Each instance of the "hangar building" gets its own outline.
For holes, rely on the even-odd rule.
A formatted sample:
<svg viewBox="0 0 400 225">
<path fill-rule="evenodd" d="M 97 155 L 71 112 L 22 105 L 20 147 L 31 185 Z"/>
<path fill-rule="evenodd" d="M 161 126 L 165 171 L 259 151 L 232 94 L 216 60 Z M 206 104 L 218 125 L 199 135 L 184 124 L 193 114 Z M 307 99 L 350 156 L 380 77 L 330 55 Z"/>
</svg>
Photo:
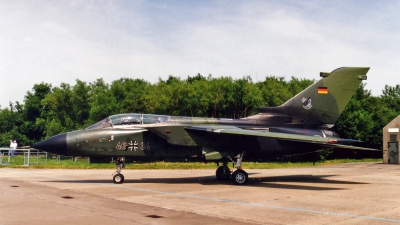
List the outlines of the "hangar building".
<svg viewBox="0 0 400 225">
<path fill-rule="evenodd" d="M 400 115 L 393 120 L 389 123 L 383 128 L 383 163 L 398 164 L 399 164 L 400 161 L 399 156 L 399 151 L 400 129 Z"/>
</svg>

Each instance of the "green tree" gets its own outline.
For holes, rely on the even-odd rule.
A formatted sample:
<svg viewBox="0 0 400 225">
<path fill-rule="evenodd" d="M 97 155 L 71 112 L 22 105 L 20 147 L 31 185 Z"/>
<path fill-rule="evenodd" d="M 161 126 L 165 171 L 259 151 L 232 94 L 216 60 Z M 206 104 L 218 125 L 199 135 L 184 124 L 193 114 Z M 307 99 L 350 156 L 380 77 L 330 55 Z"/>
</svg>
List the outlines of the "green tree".
<svg viewBox="0 0 400 225">
<path fill-rule="evenodd" d="M 233 118 L 233 105 L 235 98 L 234 94 L 235 86 L 232 77 L 227 77 L 213 78 L 209 77 L 210 87 L 210 103 L 211 105 L 209 111 L 212 113 L 209 113 L 210 116 L 218 118 Z"/>
<path fill-rule="evenodd" d="M 250 82 L 245 83 L 243 87 L 243 94 L 244 94 L 241 100 L 242 100 L 244 108 L 241 115 L 240 114 L 240 118 L 249 116 L 254 114 L 258 112 L 258 107 L 262 105 L 264 105 L 264 100 L 262 96 L 262 92 L 258 86 L 251 82 L 251 79 Z"/>
<path fill-rule="evenodd" d="M 12 105 L 10 102 L 10 107 L 11 109 L 5 108 L 7 109 L 0 109 L 0 147 L 8 147 L 9 145 L 9 140 L 15 138 L 13 134 L 14 133 L 13 131 L 15 127 L 15 119 L 16 113 L 12 112 Z"/>
<path fill-rule="evenodd" d="M 89 84 L 90 88 L 89 96 L 90 108 L 88 125 L 101 120 L 111 115 L 119 113 L 122 109 L 120 104 L 117 104 L 117 100 L 113 93 L 110 89 L 109 85 L 105 83 L 103 79 L 97 79 L 96 82 Z"/>
<path fill-rule="evenodd" d="M 180 88 L 175 85 L 171 87 L 176 88 L 175 93 L 178 93 L 179 97 L 178 107 L 180 108 L 182 112 L 181 114 L 186 116 L 207 117 L 208 110 L 210 106 L 211 97 L 209 81 L 205 77 L 198 73 L 195 77 L 189 77 L 184 81 L 180 81 Z"/>
<path fill-rule="evenodd" d="M 84 82 L 77 80 L 77 84 L 72 87 L 68 84 L 63 83 L 58 87 L 53 88 L 51 93 L 42 100 L 42 104 L 45 110 L 45 116 L 42 116 L 42 119 L 38 120 L 37 125 L 44 124 L 46 137 L 53 136 L 60 133 L 83 128 L 89 117 L 89 112 L 90 108 L 89 101 L 89 86 Z"/>
<path fill-rule="evenodd" d="M 377 118 L 377 114 L 380 114 L 381 107 L 380 98 L 372 97 L 370 91 L 365 89 L 365 84 L 360 84 L 360 85 L 354 96 L 352 98 L 335 125 L 335 128 L 339 135 L 343 137 L 358 140 L 368 141 L 377 140 L 376 135 L 382 137 L 382 128 L 377 127 L 378 121 L 383 122 L 382 120 Z"/>
<path fill-rule="evenodd" d="M 157 84 L 153 84 L 146 86 L 146 91 L 144 92 L 148 93 L 143 97 L 143 113 L 158 114 L 172 114 L 171 111 L 171 107 L 172 97 L 170 93 L 172 93 L 172 88 L 164 81 L 160 79 L 158 83 Z"/>
<path fill-rule="evenodd" d="M 17 127 L 18 133 L 22 135 L 19 138 L 21 144 L 30 145 L 39 141 L 44 138 L 44 128 L 42 123 L 40 123 L 42 116 L 44 116 L 44 110 L 41 102 L 47 95 L 51 93 L 51 84 L 42 83 L 40 84 L 35 84 L 32 90 L 32 92 L 28 91 L 25 97 L 24 105 L 20 105 L 17 101 L 16 107 L 18 114 L 17 120 L 15 124 Z"/>
<path fill-rule="evenodd" d="M 79 80 L 76 80 L 76 84 L 72 89 L 72 105 L 71 118 L 73 118 L 75 126 L 76 129 L 83 128 L 83 126 L 87 125 L 87 120 L 89 119 L 90 107 L 90 98 L 89 94 L 90 92 L 90 88 L 88 84 Z"/>
<path fill-rule="evenodd" d="M 259 83 L 263 98 L 266 105 L 264 106 L 278 106 L 282 104 L 295 95 L 290 91 L 290 85 L 285 81 L 283 77 L 266 77 L 265 81 Z M 294 80 L 292 83 L 293 89 L 294 89 L 298 90 L 298 86 L 296 86 Z"/>
<path fill-rule="evenodd" d="M 291 94 L 292 97 L 299 93 L 314 83 L 314 80 L 304 79 L 300 79 L 293 77 L 291 77 L 291 79 L 288 83 L 288 87 L 287 85 L 288 90 Z"/>
<path fill-rule="evenodd" d="M 110 88 L 112 93 L 115 98 L 118 105 L 120 105 L 121 109 L 120 113 L 138 112 L 143 113 L 146 111 L 146 104 L 145 104 L 147 92 L 149 91 L 148 87 L 149 83 L 141 79 L 136 79 L 122 78 L 112 83 Z"/>
<path fill-rule="evenodd" d="M 179 78 L 170 75 L 168 79 L 164 82 L 160 78 L 159 83 L 161 83 L 160 87 L 163 87 L 162 91 L 163 91 L 161 94 L 169 96 L 163 100 L 167 100 L 165 109 L 165 113 L 168 114 L 175 116 L 182 115 L 180 116 L 186 115 L 184 112 L 186 108 L 182 108 L 182 102 L 181 97 L 182 99 L 181 93 L 182 93 L 181 89 L 184 89 L 183 84 L 184 86 L 184 82 Z M 160 96 L 155 96 L 158 97 L 162 97 Z"/>
</svg>

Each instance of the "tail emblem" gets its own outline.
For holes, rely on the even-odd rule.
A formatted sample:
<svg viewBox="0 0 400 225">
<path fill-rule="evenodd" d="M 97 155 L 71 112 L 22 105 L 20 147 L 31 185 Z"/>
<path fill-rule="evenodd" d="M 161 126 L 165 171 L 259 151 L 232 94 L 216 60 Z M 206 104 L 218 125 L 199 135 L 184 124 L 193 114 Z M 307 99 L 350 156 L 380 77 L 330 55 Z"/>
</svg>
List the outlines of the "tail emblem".
<svg viewBox="0 0 400 225">
<path fill-rule="evenodd" d="M 303 104 L 303 108 L 307 110 L 311 109 L 312 107 L 311 101 L 311 97 L 307 98 L 309 99 L 303 97 L 302 100 Z"/>
</svg>

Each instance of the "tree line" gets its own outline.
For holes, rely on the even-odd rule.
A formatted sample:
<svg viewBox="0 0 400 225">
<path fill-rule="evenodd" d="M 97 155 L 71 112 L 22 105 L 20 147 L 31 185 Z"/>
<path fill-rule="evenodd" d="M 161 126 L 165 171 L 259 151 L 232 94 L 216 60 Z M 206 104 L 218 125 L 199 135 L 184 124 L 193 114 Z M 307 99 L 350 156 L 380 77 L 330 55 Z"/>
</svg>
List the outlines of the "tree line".
<svg viewBox="0 0 400 225">
<path fill-rule="evenodd" d="M 279 106 L 314 82 L 314 80 L 293 78 L 287 81 L 282 77 L 268 76 L 263 81 L 253 82 L 249 76 L 238 79 L 227 77 L 216 78 L 197 74 L 186 79 L 170 76 L 165 80 L 159 79 L 157 83 L 152 84 L 142 79 L 121 78 L 113 81 L 109 84 L 102 79 L 87 83 L 76 79 L 76 84 L 72 85 L 64 83 L 55 87 L 47 83 L 34 84 L 33 88 L 25 94 L 23 103 L 18 102 L 10 103 L 8 107 L 0 109 L 0 146 L 8 146 L 11 139 L 18 140 L 19 145 L 31 145 L 37 142 L 60 133 L 81 129 L 113 114 L 126 113 L 164 114 L 168 115 L 225 118 L 237 119 L 258 113 L 258 106 Z M 365 85 L 361 84 L 356 93 L 337 122 L 334 128 L 342 137 L 362 140 L 382 147 L 382 128 L 400 113 L 400 86 L 391 87 L 387 85 L 380 96 L 372 96 L 370 91 L 365 89 Z"/>
</svg>

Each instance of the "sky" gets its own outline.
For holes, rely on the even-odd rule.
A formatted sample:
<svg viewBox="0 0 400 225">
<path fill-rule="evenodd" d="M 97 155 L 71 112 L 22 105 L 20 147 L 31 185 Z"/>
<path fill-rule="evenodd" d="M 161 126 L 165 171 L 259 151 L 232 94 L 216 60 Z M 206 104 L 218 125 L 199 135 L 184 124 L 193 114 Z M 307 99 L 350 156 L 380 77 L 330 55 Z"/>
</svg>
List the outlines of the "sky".
<svg viewBox="0 0 400 225">
<path fill-rule="evenodd" d="M 386 85 L 394 86 L 399 83 L 400 39 L 400 1 L 334 1 L 312 0 L 308 1 L 220 0 L 187 1 L 81 0 L 64 1 L 48 0 L 35 1 L 29 0 L 0 0 L 0 105 L 2 109 L 17 101 L 23 103 L 26 94 L 35 84 L 46 83 L 58 88 L 62 82 L 74 86 L 77 79 L 89 83 L 101 78 L 108 83 L 121 78 L 143 79 L 154 84 L 160 79 L 166 80 L 171 75 L 184 79 L 199 73 L 205 76 L 210 74 L 214 77 L 229 76 L 235 79 L 250 76 L 254 82 L 262 81 L 268 76 L 284 77 L 289 80 L 293 77 L 319 80 L 319 72 L 330 72 L 339 67 L 370 67 L 366 88 L 375 96 L 380 96 Z"/>
</svg>

